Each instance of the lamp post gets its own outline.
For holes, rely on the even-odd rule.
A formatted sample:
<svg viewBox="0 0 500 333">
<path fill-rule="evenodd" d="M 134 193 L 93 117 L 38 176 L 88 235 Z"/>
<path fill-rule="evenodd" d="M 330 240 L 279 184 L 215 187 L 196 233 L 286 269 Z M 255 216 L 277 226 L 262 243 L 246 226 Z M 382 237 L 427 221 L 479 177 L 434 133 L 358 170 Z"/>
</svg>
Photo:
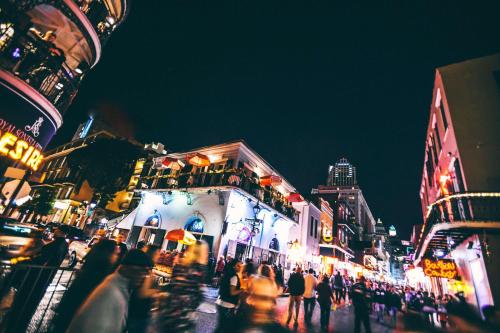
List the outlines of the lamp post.
<svg viewBox="0 0 500 333">
<path fill-rule="evenodd" d="M 252 253 L 251 248 L 252 250 L 252 242 L 254 237 L 260 232 L 259 228 L 262 222 L 262 220 L 258 219 L 257 216 L 261 210 L 261 208 L 259 204 L 259 202 L 257 202 L 257 203 L 253 208 L 254 217 L 250 219 L 246 218 L 245 221 L 249 223 L 250 228 L 251 226 L 250 233 L 250 239 L 247 246 L 245 256 L 245 258 L 250 258 Z"/>
</svg>

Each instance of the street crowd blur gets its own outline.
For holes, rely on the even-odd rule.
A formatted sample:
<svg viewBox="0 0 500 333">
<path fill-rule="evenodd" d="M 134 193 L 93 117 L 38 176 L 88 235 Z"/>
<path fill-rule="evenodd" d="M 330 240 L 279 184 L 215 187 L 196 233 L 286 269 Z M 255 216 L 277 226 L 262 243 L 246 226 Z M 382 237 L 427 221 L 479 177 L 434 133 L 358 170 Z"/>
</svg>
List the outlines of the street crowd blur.
<svg viewBox="0 0 500 333">
<path fill-rule="evenodd" d="M 56 308 L 47 330 L 51 332 L 89 333 L 108 332 L 195 332 L 197 325 L 197 310 L 204 301 L 204 291 L 208 288 L 218 288 L 216 332 L 287 332 L 298 327 L 301 320 L 311 332 L 318 326 L 325 332 L 332 327 L 330 320 L 332 311 L 348 307 L 354 314 L 354 332 L 371 332 L 373 319 L 393 330 L 473 332 L 499 332 L 498 315 L 493 307 L 485 310 L 486 322 L 476 315 L 460 294 L 437 297 L 432 293 L 370 280 L 360 276 L 355 280 L 338 272 L 330 275 L 295 266 L 286 280 L 283 266 L 270 263 L 255 263 L 250 259 L 242 260 L 229 257 L 216 259 L 210 256 L 207 243 L 199 239 L 193 245 L 178 247 L 182 250 L 166 251 L 140 240 L 134 248 L 128 248 L 121 236 L 111 239 L 102 234 L 87 254 Z M 56 273 L 45 268 L 63 267 L 69 244 L 57 228 L 50 240 L 36 252 L 25 250 L 21 257 L 25 260 L 13 263 L 11 271 L 2 273 L 2 284 L 0 290 L 2 315 L 1 330 L 7 332 L 25 332 L 40 302 Z M 287 321 L 280 321 L 276 315 L 278 297 L 288 297 Z M 313 313 L 317 305 L 320 311 L 319 323 L 313 323 Z M 3 283 L 11 279 L 13 283 Z"/>
</svg>

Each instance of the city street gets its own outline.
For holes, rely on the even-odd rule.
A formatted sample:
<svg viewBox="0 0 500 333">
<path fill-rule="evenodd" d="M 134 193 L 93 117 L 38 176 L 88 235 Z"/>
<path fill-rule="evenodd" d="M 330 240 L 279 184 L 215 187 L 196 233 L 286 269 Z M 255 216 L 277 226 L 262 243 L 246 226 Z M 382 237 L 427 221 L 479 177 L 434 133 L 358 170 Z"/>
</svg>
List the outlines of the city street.
<svg viewBox="0 0 500 333">
<path fill-rule="evenodd" d="M 217 316 L 214 303 L 217 297 L 217 289 L 209 289 L 206 293 L 206 298 L 204 303 L 200 306 L 198 314 L 199 316 L 197 332 L 204 333 L 213 332 L 217 323 Z M 345 307 L 341 306 L 331 313 L 329 332 L 354 332 L 354 315 L 351 307 Z M 299 317 L 299 326 L 295 329 L 292 322 L 289 326 L 290 330 L 300 333 L 307 332 L 320 332 L 320 324 L 319 326 L 320 316 L 319 305 L 315 307 L 312 321 L 313 323 L 312 327 L 307 328 L 303 319 L 303 307 L 301 306 Z M 288 305 L 288 297 L 279 297 L 277 304 L 277 317 L 282 325 L 286 324 Z M 371 316 L 371 326 L 372 332 L 393 332 L 395 329 L 387 325 L 382 325 L 376 322 L 375 318 Z M 399 317 L 398 324 L 398 332 L 403 332 L 401 321 Z M 388 316 L 385 321 L 389 321 Z"/>
</svg>

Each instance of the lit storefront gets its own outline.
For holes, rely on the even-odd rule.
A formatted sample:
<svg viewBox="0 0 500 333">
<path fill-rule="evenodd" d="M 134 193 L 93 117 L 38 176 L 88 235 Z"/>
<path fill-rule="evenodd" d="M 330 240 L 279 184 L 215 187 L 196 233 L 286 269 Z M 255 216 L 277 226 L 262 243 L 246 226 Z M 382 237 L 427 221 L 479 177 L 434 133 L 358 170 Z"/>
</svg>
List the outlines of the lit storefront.
<svg viewBox="0 0 500 333">
<path fill-rule="evenodd" d="M 150 190 L 142 191 L 141 202 L 134 213 L 135 217 L 129 233 L 128 242 L 132 244 L 142 240 L 148 243 L 156 244 L 165 249 L 171 250 L 180 248 L 178 243 L 165 240 L 166 233 L 171 230 L 182 229 L 189 231 L 198 239 L 202 239 L 207 242 L 214 257 L 224 256 L 242 259 L 251 257 L 255 263 L 265 262 L 280 263 L 284 266 L 286 261 L 287 246 L 289 229 L 295 222 L 240 190 L 231 188 L 211 189 L 190 189 L 189 192 L 178 190 Z"/>
</svg>

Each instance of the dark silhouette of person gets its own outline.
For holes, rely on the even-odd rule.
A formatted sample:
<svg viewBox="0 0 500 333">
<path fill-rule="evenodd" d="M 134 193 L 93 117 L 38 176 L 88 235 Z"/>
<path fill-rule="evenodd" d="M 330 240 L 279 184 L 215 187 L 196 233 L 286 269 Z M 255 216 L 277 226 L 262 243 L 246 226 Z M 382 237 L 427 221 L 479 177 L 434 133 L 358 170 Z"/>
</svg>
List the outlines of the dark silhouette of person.
<svg viewBox="0 0 500 333">
<path fill-rule="evenodd" d="M 103 239 L 96 243 L 92 248 L 86 257 L 81 269 L 69 288 L 64 295 L 56 310 L 56 315 L 53 321 L 53 325 L 52 332 L 65 332 L 69 324 L 76 312 L 83 302 L 90 294 L 108 275 L 112 273 L 118 259 L 118 252 L 119 250 L 115 241 L 107 239 Z"/>
</svg>

